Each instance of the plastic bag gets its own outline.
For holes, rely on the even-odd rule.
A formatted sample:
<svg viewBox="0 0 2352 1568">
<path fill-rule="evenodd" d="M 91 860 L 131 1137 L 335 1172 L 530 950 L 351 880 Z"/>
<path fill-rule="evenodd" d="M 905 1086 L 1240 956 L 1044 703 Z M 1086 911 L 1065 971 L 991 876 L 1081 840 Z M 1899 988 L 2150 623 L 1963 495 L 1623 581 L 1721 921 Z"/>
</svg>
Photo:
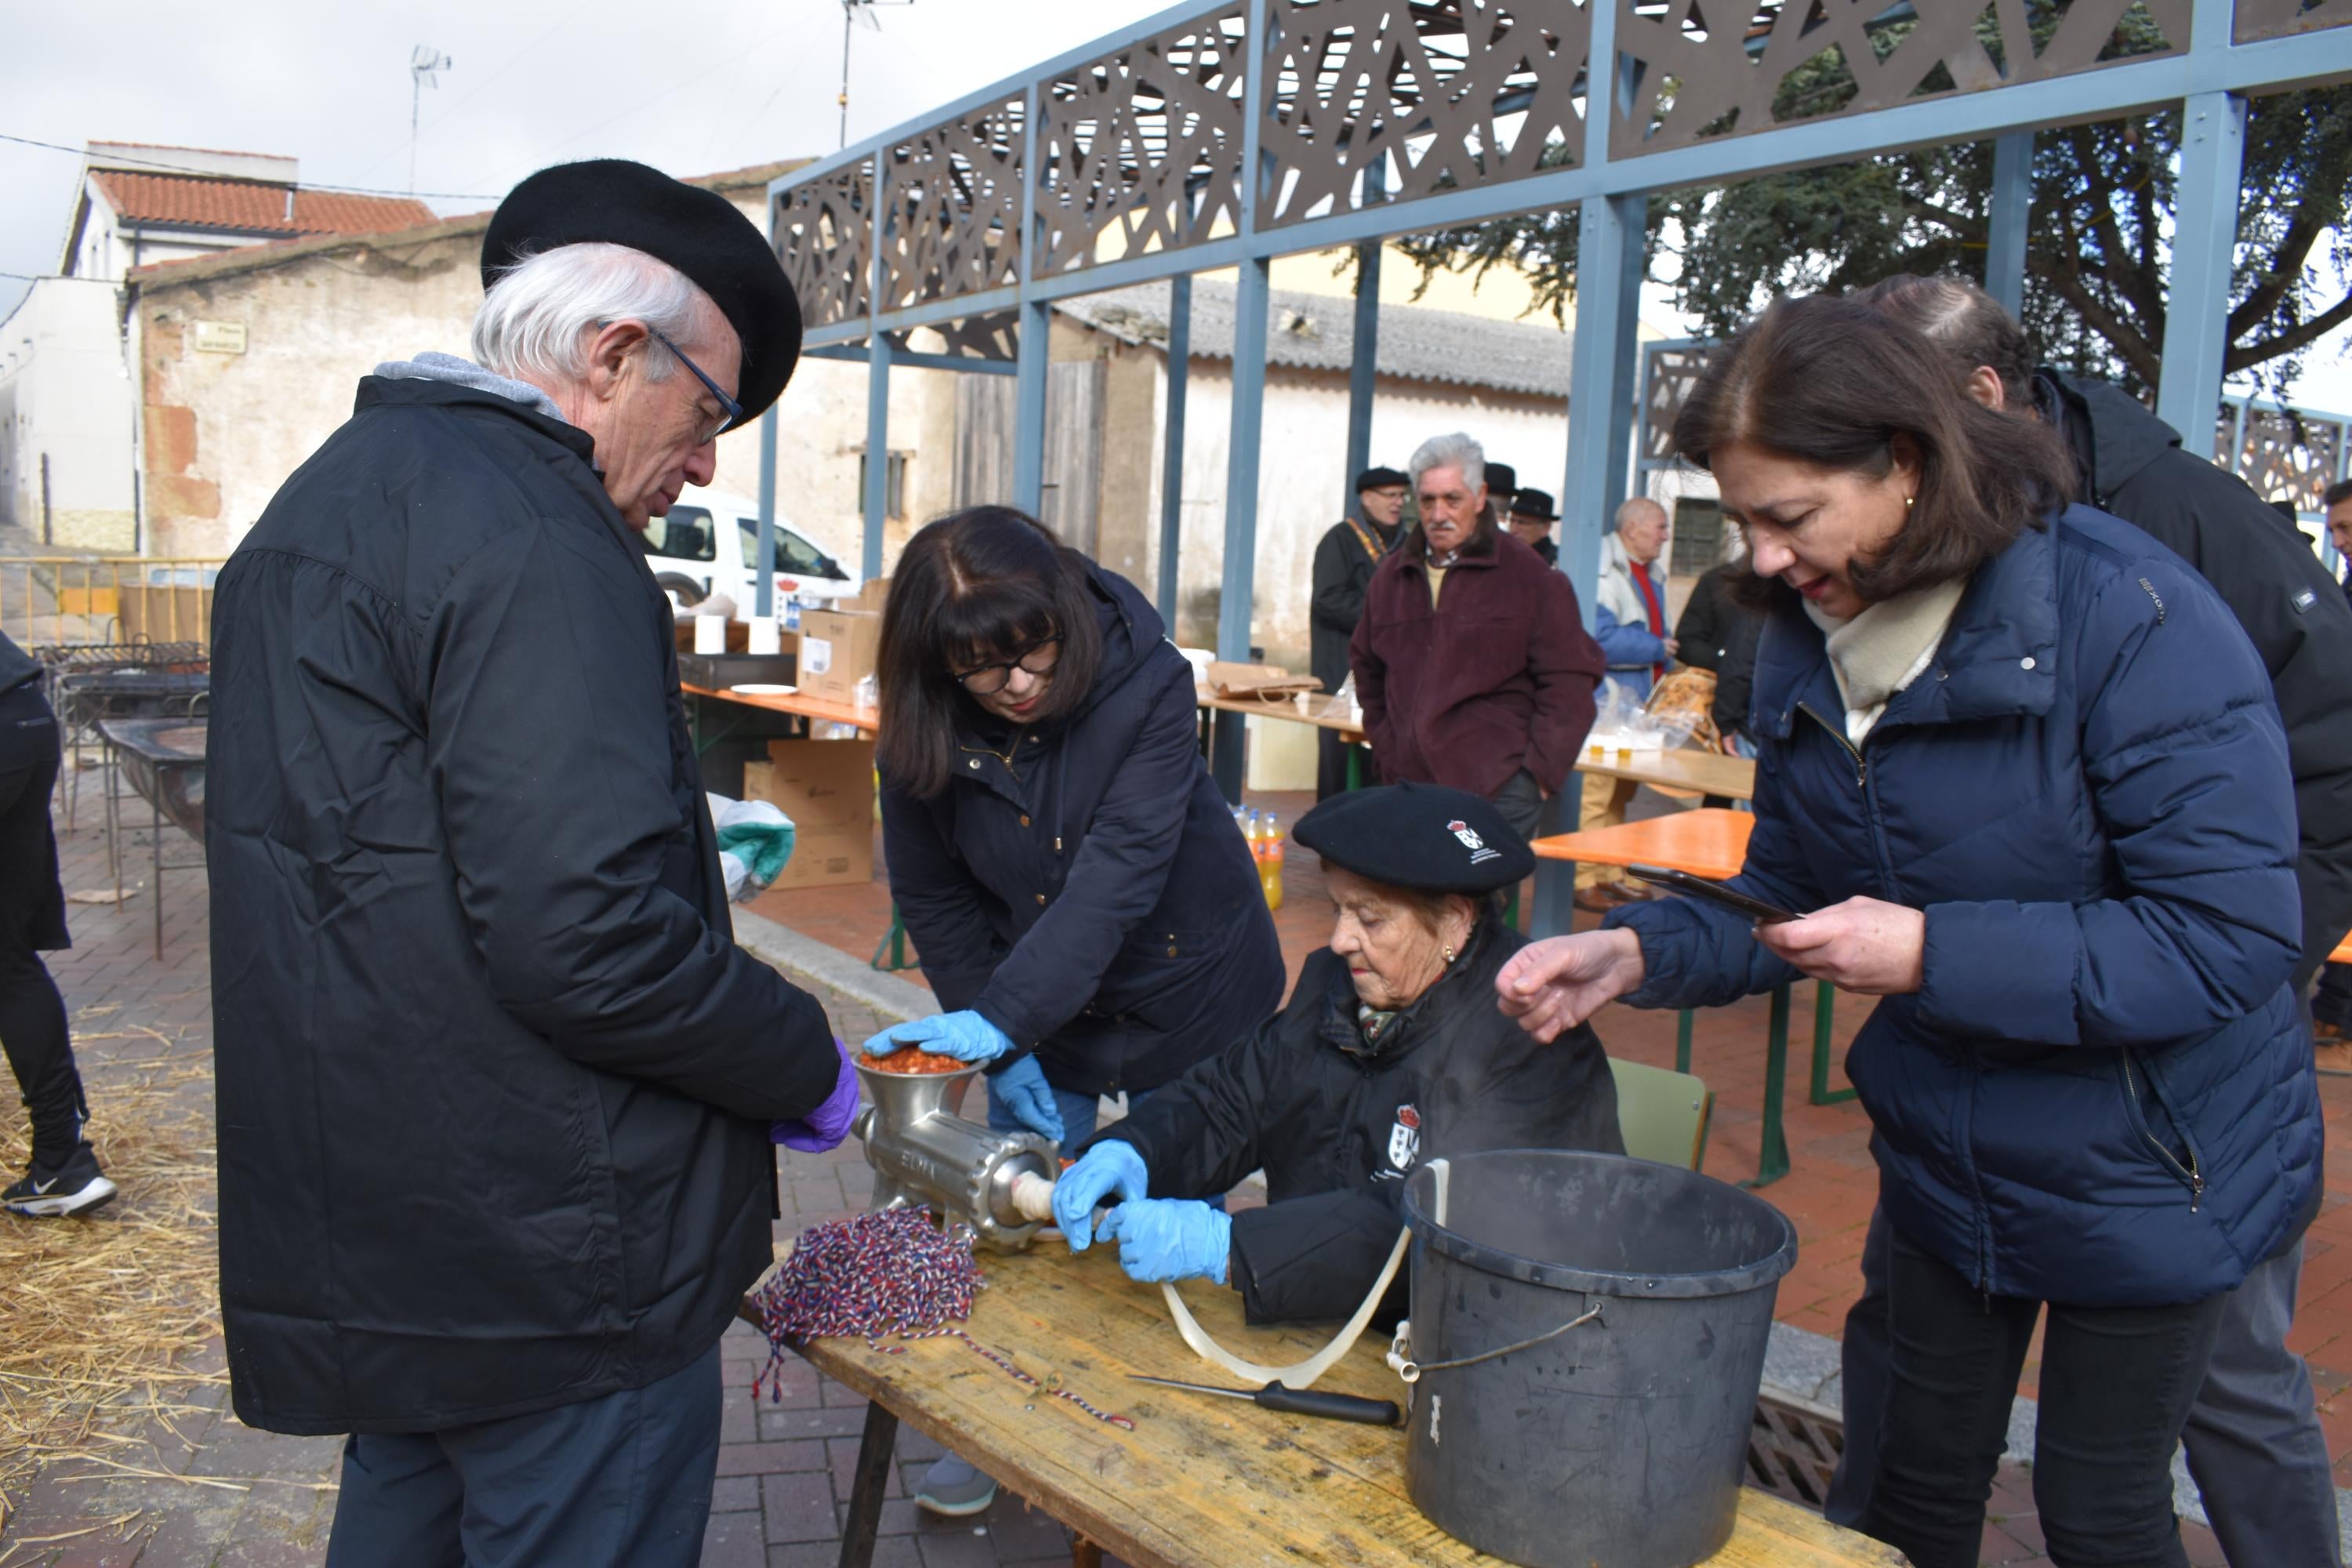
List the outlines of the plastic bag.
<svg viewBox="0 0 2352 1568">
<path fill-rule="evenodd" d="M 738 801 L 709 793 L 705 799 L 717 834 L 721 868 L 730 902 L 744 901 L 771 887 L 789 861 L 794 844 L 795 826 L 774 804 L 764 801 Z"/>
</svg>

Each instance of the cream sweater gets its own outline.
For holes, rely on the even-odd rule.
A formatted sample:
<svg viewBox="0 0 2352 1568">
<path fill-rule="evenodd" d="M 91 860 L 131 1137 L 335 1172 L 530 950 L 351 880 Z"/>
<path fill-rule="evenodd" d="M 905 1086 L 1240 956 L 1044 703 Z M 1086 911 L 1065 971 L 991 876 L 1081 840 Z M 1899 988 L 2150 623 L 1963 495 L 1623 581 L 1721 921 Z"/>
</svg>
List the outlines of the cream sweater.
<svg viewBox="0 0 2352 1568">
<path fill-rule="evenodd" d="M 1857 747 L 1882 715 L 1891 696 L 1907 687 L 1928 668 L 1967 587 L 1965 580 L 1927 587 L 1870 605 L 1852 617 L 1842 620 L 1823 613 L 1808 601 L 1805 613 L 1825 632 L 1830 663 L 1844 706 L 1847 740 Z"/>
</svg>

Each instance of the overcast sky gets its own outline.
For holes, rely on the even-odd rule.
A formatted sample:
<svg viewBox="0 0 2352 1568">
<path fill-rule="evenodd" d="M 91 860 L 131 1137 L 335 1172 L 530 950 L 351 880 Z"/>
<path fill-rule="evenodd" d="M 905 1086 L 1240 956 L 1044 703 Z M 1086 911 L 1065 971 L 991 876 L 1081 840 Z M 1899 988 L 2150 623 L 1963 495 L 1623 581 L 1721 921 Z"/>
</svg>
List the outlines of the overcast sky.
<svg viewBox="0 0 2352 1568">
<path fill-rule="evenodd" d="M 360 5 L 235 0 L 226 5 L 124 0 L 104 6 L 46 6 L 0 0 L 0 132 L 76 147 L 98 138 L 294 155 L 305 183 L 407 188 L 412 50 L 430 45 L 456 62 L 423 97 L 415 186 L 445 215 L 487 208 L 522 175 L 549 163 L 603 154 L 633 157 L 684 176 L 832 151 L 836 145 L 843 18 L 838 0 L 422 0 Z M 1163 0 L 920 0 L 876 8 L 879 32 L 858 28 L 853 47 L 848 137 L 855 142 L 1164 8 Z M 78 160 L 68 154 L 0 142 L 0 272 L 39 275 L 55 269 L 74 197 Z M 2325 408 L 2352 410 L 2351 333 L 2339 333 L 2313 355 L 2298 399 Z M 0 317 L 15 305 L 24 284 L 0 277 Z M 1670 327 L 1654 288 L 1644 318 Z"/>
</svg>

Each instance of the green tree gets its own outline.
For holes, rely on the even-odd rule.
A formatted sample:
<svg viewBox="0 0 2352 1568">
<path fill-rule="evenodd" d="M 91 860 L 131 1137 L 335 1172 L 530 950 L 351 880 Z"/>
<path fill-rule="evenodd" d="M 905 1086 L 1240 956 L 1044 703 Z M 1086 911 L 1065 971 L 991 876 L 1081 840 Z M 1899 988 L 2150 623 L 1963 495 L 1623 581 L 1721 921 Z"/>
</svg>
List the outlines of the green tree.
<svg viewBox="0 0 2352 1568">
<path fill-rule="evenodd" d="M 1993 159 L 1991 144 L 1972 142 L 1656 195 L 1648 204 L 1652 262 L 1673 256 L 1676 302 L 1717 337 L 1732 331 L 1777 292 L 1845 291 L 1896 271 L 1982 275 Z M 2024 312 L 2027 324 L 2047 361 L 2147 388 L 2159 376 L 2180 116 L 2177 109 L 2129 120 L 2043 131 L 2036 136 Z M 2310 345 L 2352 318 L 2352 234 L 2344 223 L 2352 175 L 2352 86 L 2259 98 L 2250 105 L 2225 367 L 2279 390 L 2294 377 Z M 1403 244 L 1426 274 L 1441 268 L 1477 272 L 1507 262 L 1533 277 L 1539 306 L 1563 316 L 1574 289 L 1577 214 L 1572 206 L 1418 236 Z M 1853 94 L 1853 77 L 1832 49 L 1789 76 L 1776 105 L 1783 121 L 1832 110 Z M 2116 54 L 2145 52 L 2152 38 L 2119 31 Z M 1902 34 L 1899 23 L 1873 40 L 1883 56 Z"/>
</svg>

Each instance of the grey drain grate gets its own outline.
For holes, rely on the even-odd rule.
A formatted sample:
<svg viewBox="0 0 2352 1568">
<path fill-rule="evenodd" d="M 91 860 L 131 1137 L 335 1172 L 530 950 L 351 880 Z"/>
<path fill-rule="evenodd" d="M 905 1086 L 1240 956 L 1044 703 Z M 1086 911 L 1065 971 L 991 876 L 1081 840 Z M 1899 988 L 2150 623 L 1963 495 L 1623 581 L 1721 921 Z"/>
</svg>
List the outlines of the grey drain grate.
<svg viewBox="0 0 2352 1568">
<path fill-rule="evenodd" d="M 1748 1484 L 1808 1508 L 1820 1510 L 1843 1445 L 1843 1424 L 1766 1396 L 1759 1399 L 1754 1415 L 1748 1452 Z"/>
</svg>

